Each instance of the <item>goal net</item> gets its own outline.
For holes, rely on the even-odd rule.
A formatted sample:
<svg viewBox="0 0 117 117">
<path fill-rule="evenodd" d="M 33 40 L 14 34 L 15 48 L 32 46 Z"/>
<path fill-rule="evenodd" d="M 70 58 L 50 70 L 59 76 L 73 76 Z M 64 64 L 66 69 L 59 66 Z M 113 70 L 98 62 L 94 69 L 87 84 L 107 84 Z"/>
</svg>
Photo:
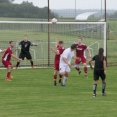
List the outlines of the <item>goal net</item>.
<svg viewBox="0 0 117 117">
<path fill-rule="evenodd" d="M 66 48 L 70 47 L 71 44 L 77 42 L 79 37 L 83 39 L 83 43 L 87 45 L 90 49 L 93 56 L 94 55 L 98 53 L 98 49 L 99 47 L 103 47 L 105 51 L 104 52 L 105 56 L 106 54 L 106 23 L 102 22 L 58 22 L 55 24 L 50 23 L 52 22 L 33 22 L 13 21 L 0 21 L 0 49 L 4 49 L 9 46 L 8 45 L 9 41 L 11 41 L 11 40 L 15 42 L 15 46 L 13 50 L 14 54 L 18 56 L 19 56 L 21 49 L 21 48 L 22 47 L 18 46 L 18 42 L 22 41 L 25 34 L 26 36 L 27 34 L 29 40 L 33 43 L 39 45 L 37 46 L 31 46 L 30 50 L 32 57 L 33 58 L 35 67 L 44 67 L 53 66 L 54 60 L 54 54 L 50 49 L 50 47 L 54 47 L 55 49 L 55 41 L 57 36 L 61 37 L 60 38 L 59 40 L 65 41 L 64 42 L 65 49 Z M 25 58 L 23 62 L 22 60 L 20 67 L 30 67 L 30 61 L 29 61 L 26 59 Z M 13 66 L 15 66 L 17 61 L 13 59 L 12 59 L 11 63 L 12 61 Z M 0 61 L 0 67 L 3 67 L 2 63 Z M 87 52 L 86 51 L 86 55 L 89 60 L 89 58 Z M 0 59 L 2 58 L 2 54 L 0 54 Z"/>
</svg>

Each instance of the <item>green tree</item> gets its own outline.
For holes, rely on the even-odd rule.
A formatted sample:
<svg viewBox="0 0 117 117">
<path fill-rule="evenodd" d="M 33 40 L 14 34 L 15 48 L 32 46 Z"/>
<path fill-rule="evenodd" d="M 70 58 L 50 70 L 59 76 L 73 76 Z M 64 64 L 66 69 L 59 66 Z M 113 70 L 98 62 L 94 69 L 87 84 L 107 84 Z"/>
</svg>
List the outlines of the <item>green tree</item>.
<svg viewBox="0 0 117 117">
<path fill-rule="evenodd" d="M 40 18 L 47 19 L 48 15 L 48 7 L 40 8 L 36 6 L 34 6 L 32 2 L 24 1 L 20 4 L 15 4 L 11 3 L 15 0 L 4 0 L 4 3 L 3 0 L 0 0 L 0 17 L 10 17 L 25 18 Z M 57 17 L 57 14 L 51 12 L 51 9 L 50 11 L 50 18 Z"/>
</svg>

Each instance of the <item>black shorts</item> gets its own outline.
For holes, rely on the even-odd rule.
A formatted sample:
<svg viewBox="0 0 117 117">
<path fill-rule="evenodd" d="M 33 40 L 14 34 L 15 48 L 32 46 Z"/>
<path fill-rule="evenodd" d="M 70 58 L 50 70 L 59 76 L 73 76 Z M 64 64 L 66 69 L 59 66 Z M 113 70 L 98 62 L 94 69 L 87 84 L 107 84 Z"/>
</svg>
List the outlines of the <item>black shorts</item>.
<svg viewBox="0 0 117 117">
<path fill-rule="evenodd" d="M 99 76 L 102 80 L 105 80 L 106 76 L 104 73 L 104 70 L 102 69 L 94 69 L 94 81 L 95 81 L 99 80 Z"/>
<path fill-rule="evenodd" d="M 25 57 L 29 60 L 33 58 L 32 57 L 30 53 L 30 52 L 26 53 L 20 53 L 19 58 L 21 58 L 23 61 Z"/>
</svg>

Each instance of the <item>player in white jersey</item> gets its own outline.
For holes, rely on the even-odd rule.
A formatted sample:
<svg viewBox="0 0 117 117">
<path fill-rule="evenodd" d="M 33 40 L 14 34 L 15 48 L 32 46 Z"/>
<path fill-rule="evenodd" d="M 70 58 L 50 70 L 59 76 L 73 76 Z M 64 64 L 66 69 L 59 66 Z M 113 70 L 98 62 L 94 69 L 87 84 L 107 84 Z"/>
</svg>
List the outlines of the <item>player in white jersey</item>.
<svg viewBox="0 0 117 117">
<path fill-rule="evenodd" d="M 65 49 L 65 50 L 62 54 L 60 58 L 60 64 L 59 62 L 60 69 L 60 73 L 63 77 L 64 76 L 63 80 L 61 84 L 63 86 L 65 86 L 65 82 L 67 81 L 70 70 L 72 57 L 73 58 L 75 59 L 79 59 L 79 58 L 74 56 L 74 52 L 76 49 L 76 44 L 72 44 L 70 48 Z"/>
</svg>

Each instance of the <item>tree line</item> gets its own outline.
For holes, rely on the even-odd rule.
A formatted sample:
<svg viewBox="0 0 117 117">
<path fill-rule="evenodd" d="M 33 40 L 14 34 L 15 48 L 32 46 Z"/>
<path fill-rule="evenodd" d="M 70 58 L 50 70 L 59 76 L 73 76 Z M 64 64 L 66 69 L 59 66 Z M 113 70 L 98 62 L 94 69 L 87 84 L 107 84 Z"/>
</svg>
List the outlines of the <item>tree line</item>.
<svg viewBox="0 0 117 117">
<path fill-rule="evenodd" d="M 40 8 L 36 6 L 34 6 L 32 2 L 24 1 L 20 4 L 16 4 L 12 3 L 15 1 L 13 0 L 0 0 L 0 17 L 8 17 L 23 18 L 38 18 L 47 19 L 48 17 L 48 7 Z M 50 18 L 58 17 L 58 15 L 54 13 L 50 10 L 49 13 L 50 11 Z"/>
</svg>

